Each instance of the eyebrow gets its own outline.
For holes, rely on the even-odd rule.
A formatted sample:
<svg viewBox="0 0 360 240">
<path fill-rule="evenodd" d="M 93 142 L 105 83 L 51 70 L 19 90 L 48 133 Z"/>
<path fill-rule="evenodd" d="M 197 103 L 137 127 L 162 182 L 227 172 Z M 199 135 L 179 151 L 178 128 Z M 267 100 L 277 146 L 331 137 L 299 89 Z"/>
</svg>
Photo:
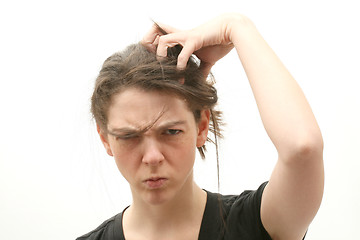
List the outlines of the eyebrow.
<svg viewBox="0 0 360 240">
<path fill-rule="evenodd" d="M 158 129 L 165 129 L 173 127 L 179 125 L 185 125 L 188 123 L 184 120 L 179 120 L 181 121 L 171 121 L 163 124 L 158 127 Z"/>
<path fill-rule="evenodd" d="M 148 126 L 147 126 L 144 128 L 134 128 L 130 127 L 118 128 L 113 128 L 107 131 L 110 134 L 114 136 L 125 135 L 132 135 L 136 136 L 140 135 L 145 132 L 149 130 L 149 129 L 154 126 L 152 124 Z M 166 129 L 179 125 L 185 125 L 188 123 L 184 120 L 179 120 L 181 121 L 172 121 L 164 123 L 157 127 L 157 129 L 163 130 L 161 129 Z"/>
</svg>

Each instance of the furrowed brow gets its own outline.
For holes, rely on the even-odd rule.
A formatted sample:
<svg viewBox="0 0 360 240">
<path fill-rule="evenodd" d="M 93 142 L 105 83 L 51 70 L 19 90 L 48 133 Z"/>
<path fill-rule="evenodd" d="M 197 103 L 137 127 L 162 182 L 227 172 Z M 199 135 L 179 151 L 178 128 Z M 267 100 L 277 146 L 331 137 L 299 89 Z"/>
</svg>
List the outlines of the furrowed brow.
<svg viewBox="0 0 360 240">
<path fill-rule="evenodd" d="M 155 124 L 163 115 L 165 111 L 164 108 L 160 113 L 159 115 L 153 122 L 146 126 L 140 129 L 132 128 L 124 127 L 126 128 L 116 128 L 109 130 L 108 131 L 109 134 L 116 136 L 124 136 L 122 135 L 131 136 L 139 136 L 146 132 L 155 125 Z"/>
<path fill-rule="evenodd" d="M 115 128 L 108 131 L 108 133 L 114 136 L 124 136 L 128 137 L 139 136 L 141 135 L 150 129 L 153 125 L 150 125 L 146 127 L 141 129 L 127 128 Z M 175 126 L 182 125 L 186 125 L 186 121 L 182 120 L 180 121 L 175 121 L 167 122 L 163 124 L 156 128 L 163 130 L 164 129 L 166 129 L 171 128 Z"/>
<path fill-rule="evenodd" d="M 110 135 L 117 136 L 136 136 L 140 135 L 142 131 L 141 129 L 125 128 L 113 128 L 115 129 L 108 130 L 108 132 Z"/>
<path fill-rule="evenodd" d="M 159 126 L 160 129 L 165 129 L 173 127 L 179 125 L 186 125 L 186 121 L 182 120 L 178 121 L 173 121 L 165 123 Z"/>
</svg>

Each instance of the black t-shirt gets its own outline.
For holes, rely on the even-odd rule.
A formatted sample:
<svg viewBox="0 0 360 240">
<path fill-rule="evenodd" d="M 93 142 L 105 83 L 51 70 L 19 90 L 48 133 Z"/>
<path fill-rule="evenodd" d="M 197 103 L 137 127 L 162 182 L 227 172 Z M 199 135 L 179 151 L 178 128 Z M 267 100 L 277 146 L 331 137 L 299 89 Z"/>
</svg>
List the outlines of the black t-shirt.
<svg viewBox="0 0 360 240">
<path fill-rule="evenodd" d="M 199 233 L 199 240 L 233 240 L 237 239 L 246 240 L 272 240 L 263 226 L 260 217 L 260 209 L 262 193 L 267 183 L 263 183 L 256 191 L 245 191 L 239 195 L 223 195 L 215 193 L 207 192 L 207 201 Z M 107 220 L 94 230 L 76 239 L 78 240 L 125 240 L 122 225 L 122 213 L 120 213 Z M 222 209 L 219 207 L 221 202 Z"/>
</svg>

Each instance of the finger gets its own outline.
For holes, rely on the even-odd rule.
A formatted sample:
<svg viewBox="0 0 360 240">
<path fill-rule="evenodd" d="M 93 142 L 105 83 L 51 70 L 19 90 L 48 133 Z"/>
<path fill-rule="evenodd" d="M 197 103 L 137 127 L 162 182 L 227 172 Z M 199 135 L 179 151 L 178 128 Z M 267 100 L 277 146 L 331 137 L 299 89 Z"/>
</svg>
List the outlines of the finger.
<svg viewBox="0 0 360 240">
<path fill-rule="evenodd" d="M 159 30 L 160 30 L 159 27 L 163 30 L 162 33 L 162 35 L 170 34 L 171 33 L 179 32 L 182 31 L 178 29 L 168 25 L 162 23 L 156 22 L 154 20 L 154 24 L 157 25 L 158 29 Z"/>
<path fill-rule="evenodd" d="M 184 45 L 183 48 L 178 57 L 177 66 L 178 69 L 181 70 L 185 69 L 188 61 L 191 56 L 196 49 L 195 48 L 195 44 L 194 46 L 193 42 L 189 42 Z"/>
<path fill-rule="evenodd" d="M 145 44 L 153 43 L 156 37 L 160 35 L 165 35 L 171 33 L 178 32 L 181 30 L 172 27 L 168 25 L 162 23 L 158 23 L 154 21 L 153 21 L 154 23 L 151 28 L 144 36 L 141 42 Z"/>
<path fill-rule="evenodd" d="M 158 43 L 158 39 L 161 34 L 162 36 L 162 34 L 159 30 L 157 26 L 158 25 L 153 24 L 150 30 L 145 34 L 143 38 L 140 42 L 142 45 L 146 47 L 149 51 L 154 52 L 156 51 L 156 46 Z"/>
<path fill-rule="evenodd" d="M 156 55 L 157 54 L 160 57 L 166 57 L 167 55 L 167 50 L 169 47 L 173 47 L 178 44 L 183 45 L 181 40 L 181 36 L 177 35 L 179 34 L 173 33 L 175 34 L 171 34 L 160 36 L 159 38 Z"/>
<path fill-rule="evenodd" d="M 153 45 L 157 46 L 159 44 L 159 40 L 160 36 L 158 35 L 157 35 L 153 43 Z"/>
<path fill-rule="evenodd" d="M 145 44 L 152 43 L 153 43 L 153 42 L 158 35 L 161 34 L 158 30 L 157 26 L 153 24 L 151 28 L 144 36 L 141 41 L 141 43 Z"/>
<path fill-rule="evenodd" d="M 177 43 L 169 43 L 165 44 L 161 44 L 161 45 L 159 44 L 156 51 L 157 51 L 156 56 L 157 54 L 157 58 L 158 56 L 160 61 L 161 58 L 163 58 L 167 57 L 167 49 L 173 47 L 177 45 Z"/>
<path fill-rule="evenodd" d="M 159 39 L 159 35 L 157 35 L 153 43 L 145 44 L 141 43 L 142 45 L 146 47 L 146 48 L 149 52 L 156 53 L 156 51 Z"/>
</svg>

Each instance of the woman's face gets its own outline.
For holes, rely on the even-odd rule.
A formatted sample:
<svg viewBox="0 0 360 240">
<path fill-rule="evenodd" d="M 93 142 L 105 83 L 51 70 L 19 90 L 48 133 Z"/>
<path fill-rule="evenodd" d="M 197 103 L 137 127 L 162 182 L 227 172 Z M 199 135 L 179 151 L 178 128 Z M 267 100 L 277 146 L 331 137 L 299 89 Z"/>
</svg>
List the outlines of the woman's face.
<svg viewBox="0 0 360 240">
<path fill-rule="evenodd" d="M 151 204 L 160 204 L 172 199 L 181 192 L 186 193 L 193 185 L 193 167 L 196 149 L 204 144 L 207 136 L 209 120 L 209 111 L 202 111 L 200 120 L 196 122 L 193 114 L 187 106 L 184 99 L 157 91 L 143 91 L 135 88 L 131 88 L 113 96 L 111 105 L 108 112 L 108 120 L 107 131 L 98 130 L 108 154 L 114 157 L 119 170 L 129 183 L 133 194 L 134 201 L 141 201 Z"/>
</svg>

